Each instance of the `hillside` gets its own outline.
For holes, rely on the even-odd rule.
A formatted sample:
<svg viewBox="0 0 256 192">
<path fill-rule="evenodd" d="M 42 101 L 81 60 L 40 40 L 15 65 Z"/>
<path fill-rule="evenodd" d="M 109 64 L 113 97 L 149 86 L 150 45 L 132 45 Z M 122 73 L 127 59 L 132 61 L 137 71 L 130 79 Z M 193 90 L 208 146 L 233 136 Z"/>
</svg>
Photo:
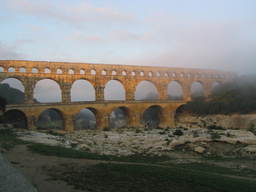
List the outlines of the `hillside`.
<svg viewBox="0 0 256 192">
<path fill-rule="evenodd" d="M 11 87 L 7 84 L 0 84 L 0 97 L 4 98 L 6 100 L 7 104 L 20 104 L 24 102 L 24 93 L 21 91 L 17 89 Z"/>
<path fill-rule="evenodd" d="M 256 78 L 254 77 L 244 76 L 246 77 L 241 77 L 235 81 L 223 84 L 214 89 L 212 94 L 208 98 L 200 99 L 196 99 L 188 103 L 181 108 L 178 112 L 187 112 L 200 115 L 217 114 L 229 114 L 238 113 L 245 114 L 252 113 L 256 111 Z"/>
</svg>

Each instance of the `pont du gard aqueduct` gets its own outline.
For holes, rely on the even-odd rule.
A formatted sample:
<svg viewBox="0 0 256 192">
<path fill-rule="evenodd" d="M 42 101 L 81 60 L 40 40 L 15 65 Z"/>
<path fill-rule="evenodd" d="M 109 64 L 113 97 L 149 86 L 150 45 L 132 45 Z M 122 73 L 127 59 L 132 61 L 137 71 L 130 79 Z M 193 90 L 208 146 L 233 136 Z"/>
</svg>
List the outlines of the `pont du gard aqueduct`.
<svg viewBox="0 0 256 192">
<path fill-rule="evenodd" d="M 236 76 L 232 73 L 215 70 L 182 68 L 160 67 L 146 66 L 119 65 L 80 63 L 58 62 L 34 61 L 12 60 L 0 60 L 0 82 L 8 78 L 14 78 L 18 80 L 23 84 L 25 99 L 23 104 L 7 105 L 6 112 L 15 110 L 23 113 L 26 120 L 27 129 L 36 129 L 36 123 L 41 113 L 48 109 L 53 109 L 57 111 L 61 114 L 63 120 L 64 130 L 69 131 L 74 131 L 74 116 L 82 110 L 86 108 L 93 112 L 96 118 L 96 126 L 99 131 L 109 126 L 109 118 L 112 111 L 118 108 L 124 109 L 127 113 L 129 127 L 139 127 L 143 126 L 142 122 L 142 118 L 144 111 L 152 107 L 158 107 L 160 115 L 159 127 L 174 127 L 174 116 L 177 108 L 191 99 L 191 84 L 198 81 L 202 86 L 204 96 L 208 96 L 211 92 L 214 82 L 223 83 L 230 80 Z M 34 101 L 34 89 L 37 83 L 44 79 L 51 79 L 58 83 L 60 88 L 62 101 L 57 103 L 39 103 Z M 71 102 L 71 88 L 74 82 L 83 79 L 91 83 L 95 90 L 95 101 Z M 155 100 L 135 100 L 134 96 L 138 84 L 143 81 L 148 81 L 155 85 L 159 95 L 159 98 Z M 125 92 L 125 100 L 120 101 L 114 100 L 104 100 L 104 91 L 105 85 L 111 80 L 115 80 L 119 82 L 123 85 Z M 175 81 L 181 85 L 184 97 L 180 100 L 172 100 L 168 95 L 167 91 L 169 83 Z"/>
</svg>

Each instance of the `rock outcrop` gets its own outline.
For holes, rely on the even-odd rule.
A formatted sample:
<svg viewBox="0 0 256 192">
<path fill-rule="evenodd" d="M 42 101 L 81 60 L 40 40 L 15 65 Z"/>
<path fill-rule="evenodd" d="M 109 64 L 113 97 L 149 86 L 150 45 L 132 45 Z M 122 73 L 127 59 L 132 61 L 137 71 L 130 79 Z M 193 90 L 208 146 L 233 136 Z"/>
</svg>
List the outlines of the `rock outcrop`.
<svg viewBox="0 0 256 192">
<path fill-rule="evenodd" d="M 177 117 L 176 123 L 177 127 L 196 128 L 205 128 L 212 125 L 222 127 L 226 129 L 237 129 L 248 130 L 248 129 L 256 127 L 256 114 L 242 114 L 222 115 L 221 114 L 215 115 L 198 116 L 194 115 L 182 114 Z"/>
<path fill-rule="evenodd" d="M 248 152 L 253 150 L 250 148 L 243 148 L 249 146 L 256 146 L 256 137 L 252 132 L 244 130 L 213 130 L 202 128 L 192 128 L 190 129 L 154 129 L 150 130 L 136 129 L 125 129 L 109 131 L 95 131 L 89 130 L 77 131 L 73 133 L 69 133 L 62 136 L 54 136 L 44 133 L 24 132 L 19 134 L 21 139 L 30 141 L 44 143 L 52 145 L 58 145 L 104 155 L 126 156 L 139 154 L 144 155 L 155 155 L 159 156 L 163 155 L 167 155 L 176 150 L 191 151 L 200 154 L 234 154 L 234 150 L 240 155 L 255 155 Z"/>
</svg>

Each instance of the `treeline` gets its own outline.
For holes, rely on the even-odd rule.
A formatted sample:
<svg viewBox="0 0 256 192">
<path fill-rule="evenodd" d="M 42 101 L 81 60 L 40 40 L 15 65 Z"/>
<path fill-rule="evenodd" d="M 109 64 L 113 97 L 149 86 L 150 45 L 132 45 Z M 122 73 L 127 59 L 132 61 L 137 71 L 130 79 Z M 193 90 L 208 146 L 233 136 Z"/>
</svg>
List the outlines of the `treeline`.
<svg viewBox="0 0 256 192">
<path fill-rule="evenodd" d="M 185 111 L 191 113 L 200 115 L 219 114 L 224 114 L 241 113 L 243 114 L 256 112 L 256 78 L 249 76 L 245 76 L 239 78 L 232 82 L 227 83 L 220 85 L 214 89 L 211 95 L 207 98 L 201 98 L 195 99 L 181 107 L 179 110 L 181 113 Z"/>
</svg>

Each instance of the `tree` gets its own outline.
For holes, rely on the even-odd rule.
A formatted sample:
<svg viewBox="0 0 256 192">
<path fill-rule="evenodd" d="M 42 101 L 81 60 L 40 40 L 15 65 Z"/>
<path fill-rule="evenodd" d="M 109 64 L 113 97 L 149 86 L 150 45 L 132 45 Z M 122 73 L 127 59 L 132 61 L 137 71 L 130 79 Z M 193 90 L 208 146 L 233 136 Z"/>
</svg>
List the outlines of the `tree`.
<svg viewBox="0 0 256 192">
<path fill-rule="evenodd" d="M 252 76 L 244 76 L 235 80 L 218 86 L 207 99 L 199 98 L 193 100 L 184 105 L 183 111 L 199 115 L 219 114 L 223 114 L 242 113 L 240 114 L 255 113 L 256 111 L 256 77 Z"/>
<path fill-rule="evenodd" d="M 7 103 L 5 99 L 2 97 L 0 97 L 0 109 L 3 113 L 5 111 L 5 107 Z"/>
<path fill-rule="evenodd" d="M 2 122 L 2 118 L 5 111 L 5 108 L 6 104 L 7 104 L 5 99 L 1 97 L 0 98 L 0 124 Z"/>
</svg>

